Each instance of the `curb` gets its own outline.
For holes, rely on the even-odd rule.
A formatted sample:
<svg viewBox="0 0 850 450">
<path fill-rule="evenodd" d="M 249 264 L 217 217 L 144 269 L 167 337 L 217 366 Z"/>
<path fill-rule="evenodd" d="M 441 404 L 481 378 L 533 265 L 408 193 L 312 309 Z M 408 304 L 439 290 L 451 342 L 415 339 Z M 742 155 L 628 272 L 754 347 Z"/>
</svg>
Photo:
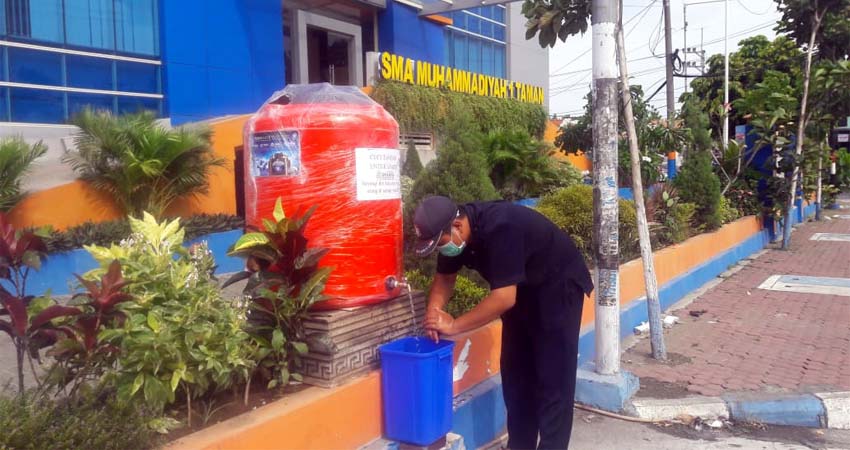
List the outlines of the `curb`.
<svg viewBox="0 0 850 450">
<path fill-rule="evenodd" d="M 631 400 L 633 411 L 637 417 L 654 420 L 672 420 L 682 416 L 690 416 L 711 419 L 723 418 L 735 421 L 755 422 L 772 425 L 795 426 L 850 430 L 850 392 L 831 392 L 829 393 L 797 394 L 777 394 L 765 395 L 751 394 L 729 395 L 722 397 L 709 397 L 697 396 L 678 399 L 648 399 L 640 398 Z"/>
</svg>

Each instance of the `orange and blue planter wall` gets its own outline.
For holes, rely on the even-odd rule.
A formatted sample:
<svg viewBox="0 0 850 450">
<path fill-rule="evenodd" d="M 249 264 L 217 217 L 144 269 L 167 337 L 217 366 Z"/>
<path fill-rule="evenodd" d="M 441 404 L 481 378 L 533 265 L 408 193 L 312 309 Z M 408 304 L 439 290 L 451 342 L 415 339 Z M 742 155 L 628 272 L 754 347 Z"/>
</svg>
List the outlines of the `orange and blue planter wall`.
<svg viewBox="0 0 850 450">
<path fill-rule="evenodd" d="M 380 437 L 382 417 L 380 383 L 380 375 L 377 371 L 337 389 L 329 390 L 311 388 L 262 408 L 182 439 L 172 444 L 172 448 L 222 449 L 227 448 L 266 448 L 272 445 L 279 448 L 357 448 Z M 454 354 L 456 371 L 463 374 L 454 384 L 455 407 L 452 431 L 463 436 L 466 448 L 477 448 L 500 436 L 505 426 L 505 413 L 499 374 L 499 359 L 501 339 L 501 323 L 497 321 L 456 339 Z M 662 305 L 666 308 L 742 259 L 764 248 L 770 236 L 756 217 L 745 217 L 714 232 L 701 235 L 659 251 L 654 255 Z M 645 295 L 641 261 L 635 260 L 621 265 L 621 335 L 626 338 L 637 324 L 646 320 Z M 594 321 L 593 297 L 586 299 L 582 318 L 583 330 L 580 340 L 580 361 L 585 362 L 593 359 Z"/>
</svg>

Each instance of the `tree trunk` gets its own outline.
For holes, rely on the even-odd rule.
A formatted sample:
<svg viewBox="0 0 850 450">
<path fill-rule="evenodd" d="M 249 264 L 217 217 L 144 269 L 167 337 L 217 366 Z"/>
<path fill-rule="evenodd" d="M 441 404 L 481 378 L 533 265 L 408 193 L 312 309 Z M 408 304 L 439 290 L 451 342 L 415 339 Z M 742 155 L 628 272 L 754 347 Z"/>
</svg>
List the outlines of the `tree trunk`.
<svg viewBox="0 0 850 450">
<path fill-rule="evenodd" d="M 24 348 L 24 344 L 20 338 L 16 338 L 14 341 L 16 345 L 17 369 L 18 379 L 19 395 L 24 395 L 24 354 L 25 350 Z"/>
<path fill-rule="evenodd" d="M 792 178 L 783 234 L 782 249 L 786 249 L 790 246 L 791 224 L 791 217 L 796 198 L 797 180 L 802 160 L 803 144 L 805 136 L 807 105 L 815 40 L 824 14 L 816 11 L 813 18 L 814 21 L 807 50 L 806 68 L 804 74 L 803 95 L 801 103 L 801 110 L 799 118 L 796 139 L 795 160 L 793 166 Z"/>
<path fill-rule="evenodd" d="M 654 265 L 651 243 L 644 199 L 641 171 L 641 158 L 637 134 L 635 127 L 631 95 L 629 86 L 627 62 L 625 49 L 621 15 L 617 31 L 618 63 L 619 61 L 622 98 L 624 106 L 625 122 L 628 135 L 631 160 L 632 186 L 636 206 L 639 240 L 644 271 L 644 275 L 653 359 L 663 360 L 667 358 L 661 319 L 661 311 Z M 668 122 L 668 126 L 672 126 L 672 122 Z"/>
<path fill-rule="evenodd" d="M 593 229 L 594 255 L 597 271 L 597 283 L 595 299 L 596 367 L 599 374 L 609 375 L 618 373 L 620 362 L 619 345 L 620 333 L 619 300 L 618 189 L 617 178 L 618 156 L 618 129 L 616 42 L 615 36 L 618 13 L 618 0 L 599 0 L 592 2 L 593 76 L 593 170 L 594 174 Z"/>
</svg>

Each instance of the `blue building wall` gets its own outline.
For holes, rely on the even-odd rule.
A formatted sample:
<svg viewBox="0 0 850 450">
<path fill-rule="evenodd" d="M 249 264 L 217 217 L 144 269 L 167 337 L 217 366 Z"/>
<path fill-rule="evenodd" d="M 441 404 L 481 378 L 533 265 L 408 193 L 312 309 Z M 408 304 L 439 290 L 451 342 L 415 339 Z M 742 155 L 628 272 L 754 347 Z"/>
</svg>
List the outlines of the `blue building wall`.
<svg viewBox="0 0 850 450">
<path fill-rule="evenodd" d="M 176 124 L 229 114 L 249 113 L 254 111 L 274 92 L 285 85 L 282 16 L 282 2 L 278 0 L 162 0 L 160 8 L 160 30 L 163 67 L 163 89 L 166 100 L 165 114 Z"/>
<path fill-rule="evenodd" d="M 416 60 L 426 61 L 438 64 L 446 64 L 444 25 L 418 16 L 419 9 L 390 0 L 387 4 L 386 10 L 380 13 L 378 18 L 379 38 L 379 51 L 392 53 Z"/>
</svg>

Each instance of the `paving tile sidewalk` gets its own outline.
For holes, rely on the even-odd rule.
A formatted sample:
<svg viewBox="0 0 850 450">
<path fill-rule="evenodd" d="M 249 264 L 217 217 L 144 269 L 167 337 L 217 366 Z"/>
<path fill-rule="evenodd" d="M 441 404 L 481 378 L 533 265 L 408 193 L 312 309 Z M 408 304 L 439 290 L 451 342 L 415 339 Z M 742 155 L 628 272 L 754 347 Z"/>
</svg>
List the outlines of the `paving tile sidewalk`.
<svg viewBox="0 0 850 450">
<path fill-rule="evenodd" d="M 803 224 L 793 233 L 791 251 L 769 250 L 674 314 L 680 317 L 681 323 L 664 332 L 670 362 L 660 363 L 651 359 L 649 339 L 643 339 L 623 354 L 623 368 L 640 377 L 642 387 L 636 396 L 673 398 L 699 394 L 709 396 L 741 392 L 811 392 L 850 391 L 850 297 L 845 296 L 771 291 L 757 288 L 771 275 L 795 275 L 850 278 L 850 242 L 810 241 L 813 233 L 850 233 L 850 219 L 836 219 Z M 691 312 L 703 312 L 697 318 Z"/>
</svg>

